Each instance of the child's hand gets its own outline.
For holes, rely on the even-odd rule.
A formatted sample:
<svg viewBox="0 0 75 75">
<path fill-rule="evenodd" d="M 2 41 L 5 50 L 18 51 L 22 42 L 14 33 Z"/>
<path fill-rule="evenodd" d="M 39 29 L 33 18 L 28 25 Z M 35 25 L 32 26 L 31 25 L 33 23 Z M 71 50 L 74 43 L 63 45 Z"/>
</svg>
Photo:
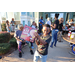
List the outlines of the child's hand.
<svg viewBox="0 0 75 75">
<path fill-rule="evenodd" d="M 36 33 L 35 31 L 34 36 L 37 37 L 38 35 L 37 31 Z"/>
</svg>

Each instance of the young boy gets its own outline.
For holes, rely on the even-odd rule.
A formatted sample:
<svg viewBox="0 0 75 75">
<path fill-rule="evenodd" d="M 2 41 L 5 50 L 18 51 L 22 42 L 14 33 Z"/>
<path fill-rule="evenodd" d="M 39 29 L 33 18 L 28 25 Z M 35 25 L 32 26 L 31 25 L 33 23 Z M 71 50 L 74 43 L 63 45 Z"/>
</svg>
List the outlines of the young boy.
<svg viewBox="0 0 75 75">
<path fill-rule="evenodd" d="M 48 24 L 44 24 L 46 25 L 43 25 L 43 29 L 42 30 L 43 33 L 40 37 L 37 32 L 36 34 L 35 32 L 35 41 L 37 45 L 37 50 L 35 52 L 34 56 L 34 60 L 32 61 L 37 62 L 39 58 L 40 58 L 42 62 L 46 62 L 47 58 L 48 50 L 48 48 L 50 41 L 51 38 L 49 34 L 48 35 L 49 31 L 48 28 L 49 28 Z"/>
</svg>

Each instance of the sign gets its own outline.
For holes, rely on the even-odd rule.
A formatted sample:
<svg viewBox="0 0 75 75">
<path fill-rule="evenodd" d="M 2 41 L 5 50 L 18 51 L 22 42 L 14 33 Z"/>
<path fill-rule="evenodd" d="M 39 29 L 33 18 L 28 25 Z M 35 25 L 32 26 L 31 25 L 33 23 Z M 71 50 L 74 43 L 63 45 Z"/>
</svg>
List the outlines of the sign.
<svg viewBox="0 0 75 75">
<path fill-rule="evenodd" d="M 27 41 L 35 42 L 34 41 L 34 37 L 35 39 L 34 33 L 37 32 L 37 29 L 35 29 L 26 25 L 25 26 L 22 32 L 21 37 L 23 39 Z"/>
</svg>

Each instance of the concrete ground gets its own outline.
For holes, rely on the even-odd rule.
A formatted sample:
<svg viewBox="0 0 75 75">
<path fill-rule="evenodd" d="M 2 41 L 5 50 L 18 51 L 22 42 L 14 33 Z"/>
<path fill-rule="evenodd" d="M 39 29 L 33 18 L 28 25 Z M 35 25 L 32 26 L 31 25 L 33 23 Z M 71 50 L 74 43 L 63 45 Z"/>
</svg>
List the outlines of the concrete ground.
<svg viewBox="0 0 75 75">
<path fill-rule="evenodd" d="M 73 58 L 74 59 L 75 59 L 75 55 L 73 55 L 69 53 L 71 50 L 71 49 L 68 42 L 67 42 L 63 40 L 63 42 L 57 42 L 57 47 L 50 48 L 49 46 L 48 55 L 47 62 L 74 62 Z M 19 58 L 18 53 L 19 53 L 18 50 L 17 50 L 5 57 L 1 59 L 0 58 L 0 62 L 33 62 L 33 56 L 35 56 L 30 54 L 28 46 L 26 46 L 23 48 L 24 54 L 21 55 L 23 55 L 22 58 Z M 33 51 L 35 52 L 36 48 L 36 44 L 34 42 L 34 47 Z M 40 58 L 39 61 L 40 63 Z"/>
</svg>

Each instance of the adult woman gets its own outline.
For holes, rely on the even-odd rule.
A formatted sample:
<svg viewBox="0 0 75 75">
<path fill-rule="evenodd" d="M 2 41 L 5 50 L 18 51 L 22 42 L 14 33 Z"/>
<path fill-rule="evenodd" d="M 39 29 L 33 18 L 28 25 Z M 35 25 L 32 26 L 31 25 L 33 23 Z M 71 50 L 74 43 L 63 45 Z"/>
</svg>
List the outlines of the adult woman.
<svg viewBox="0 0 75 75">
<path fill-rule="evenodd" d="M 37 28 L 37 26 L 34 20 L 31 26 L 33 28 Z"/>
<path fill-rule="evenodd" d="M 10 27 L 8 19 L 6 22 L 6 26 L 7 32 L 10 32 Z"/>
<path fill-rule="evenodd" d="M 56 48 L 57 38 L 58 28 L 59 22 L 58 18 L 59 14 L 55 14 L 55 20 L 52 26 L 51 24 L 52 29 L 53 27 L 52 34 L 52 41 L 50 47 L 53 48 L 53 43 Z"/>
<path fill-rule="evenodd" d="M 25 42 L 25 40 L 23 40 L 20 38 L 23 30 L 23 25 L 21 23 L 19 26 L 19 30 L 16 31 L 14 37 L 16 38 L 18 46 L 19 53 L 19 57 L 22 57 L 21 48 L 23 42 Z M 32 55 L 33 53 L 31 46 L 30 45 L 30 51 Z M 30 44 L 29 41 L 28 44 Z"/>
</svg>

